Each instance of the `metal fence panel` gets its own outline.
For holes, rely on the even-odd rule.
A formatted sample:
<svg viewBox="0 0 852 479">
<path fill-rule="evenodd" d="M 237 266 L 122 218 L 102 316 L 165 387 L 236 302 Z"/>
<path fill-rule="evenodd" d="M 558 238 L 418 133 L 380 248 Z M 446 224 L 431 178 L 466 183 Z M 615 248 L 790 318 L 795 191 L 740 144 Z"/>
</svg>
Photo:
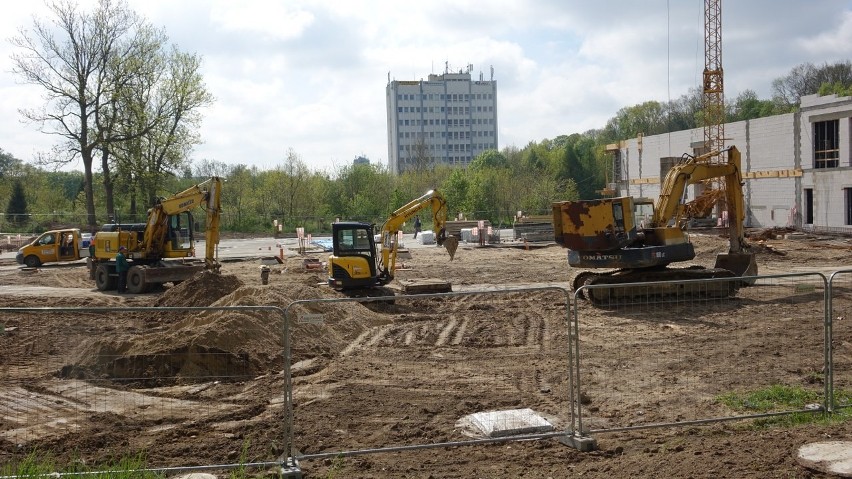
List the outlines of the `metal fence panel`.
<svg viewBox="0 0 852 479">
<path fill-rule="evenodd" d="M 831 294 L 829 308 L 829 317 L 831 321 L 831 333 L 830 366 L 829 373 L 831 377 L 832 395 L 834 402 L 833 406 L 843 408 L 852 407 L 852 339 L 852 286 L 852 270 L 841 270 L 832 274 L 829 279 L 829 285 Z"/>
<path fill-rule="evenodd" d="M 0 322 L 6 332 L 0 338 L 4 351 L 0 358 L 0 463 L 9 463 L 35 451 L 48 452 L 58 460 L 79 460 L 95 464 L 113 460 L 118 456 L 144 456 L 148 467 L 224 465 L 261 461 L 275 462 L 283 450 L 273 446 L 284 442 L 284 429 L 265 426 L 284 423 L 287 410 L 283 401 L 276 402 L 253 391 L 264 386 L 281 398 L 284 381 L 279 373 L 283 368 L 283 311 L 277 307 L 170 308 L 0 308 Z M 263 365 L 245 350 L 245 335 L 269 335 L 270 344 L 277 344 L 276 353 Z"/>
<path fill-rule="evenodd" d="M 827 285 L 825 276 L 816 273 L 756 277 L 753 285 L 740 288 L 733 297 L 717 297 L 716 293 L 727 280 L 691 281 L 679 282 L 677 289 L 661 288 L 662 283 L 634 284 L 632 298 L 598 306 L 579 300 L 575 310 L 579 326 L 579 393 L 581 428 L 590 432 L 704 421 L 779 412 L 779 408 L 743 402 L 742 408 L 726 405 L 722 397 L 732 394 L 743 395 L 775 386 L 805 389 L 820 404 L 825 404 L 825 312 Z M 593 295 L 600 286 L 580 288 L 577 295 Z"/>
<path fill-rule="evenodd" d="M 470 414 L 528 408 L 551 423 L 556 431 L 571 430 L 568 308 L 568 293 L 561 288 L 529 288 L 512 290 L 397 296 L 389 304 L 388 299 L 365 298 L 299 301 L 287 306 L 292 342 L 292 396 L 294 411 L 293 436 L 298 460 L 404 448 L 488 440 L 489 434 L 474 434 L 461 419 Z M 339 349 L 320 355 L 314 350 L 316 337 L 338 339 Z M 548 304 L 543 314 L 533 314 L 530 305 Z M 515 431 L 533 434 L 542 430 Z"/>
</svg>

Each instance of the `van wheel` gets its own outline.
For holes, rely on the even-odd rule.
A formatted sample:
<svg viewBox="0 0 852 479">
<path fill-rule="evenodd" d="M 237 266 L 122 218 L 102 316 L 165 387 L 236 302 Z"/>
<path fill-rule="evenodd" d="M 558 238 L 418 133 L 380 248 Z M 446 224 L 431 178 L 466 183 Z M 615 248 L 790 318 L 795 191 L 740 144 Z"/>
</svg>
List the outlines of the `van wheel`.
<svg viewBox="0 0 852 479">
<path fill-rule="evenodd" d="M 39 266 L 41 265 L 41 261 L 40 260 L 37 256 L 33 255 L 28 255 L 24 260 L 24 264 L 28 267 L 34 268 Z"/>
</svg>

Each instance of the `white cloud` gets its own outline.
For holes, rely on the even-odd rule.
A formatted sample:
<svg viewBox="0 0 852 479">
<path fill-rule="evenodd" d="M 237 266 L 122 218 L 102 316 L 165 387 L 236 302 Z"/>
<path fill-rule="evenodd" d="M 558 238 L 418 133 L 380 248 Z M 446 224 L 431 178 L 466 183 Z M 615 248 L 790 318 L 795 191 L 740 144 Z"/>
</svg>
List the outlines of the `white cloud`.
<svg viewBox="0 0 852 479">
<path fill-rule="evenodd" d="M 129 0 L 129 5 L 165 31 L 182 50 L 199 53 L 203 58 L 202 74 L 217 103 L 205 110 L 201 133 L 205 143 L 197 147 L 192 157 L 271 168 L 282 161 L 291 146 L 311 166 L 320 170 L 347 163 L 362 153 L 374 161 L 387 160 L 385 88 L 389 72 L 394 79 L 419 79 L 444 70 L 444 61 L 455 71 L 472 62 L 474 76 L 489 78 L 492 65 L 497 79 L 500 146 L 523 146 L 529 142 L 601 127 L 621 108 L 649 100 L 675 99 L 699 84 L 703 67 L 703 18 L 701 2 L 536 0 L 393 2 L 378 0 L 240 0 Z M 793 1 L 751 0 L 747 2 L 725 1 L 723 13 L 723 60 L 728 98 L 748 88 L 768 98 L 771 81 L 805 60 L 818 64 L 852 58 L 852 7 L 832 0 Z M 0 147 L 26 161 L 52 146 L 57 138 L 38 133 L 34 125 L 22 125 L 16 109 L 41 105 L 37 89 L 16 84 L 10 68 L 11 45 L 0 43 Z M 42 2 L 18 2 L 5 6 L 0 28 L 11 35 L 20 27 L 31 27 L 31 14 L 46 15 Z M 84 0 L 85 9 L 95 0 Z"/>
<path fill-rule="evenodd" d="M 224 31 L 232 30 L 246 35 L 259 34 L 282 39 L 288 39 L 299 38 L 315 19 L 312 13 L 301 8 L 291 8 L 292 5 L 281 2 L 271 2 L 263 0 L 243 0 L 239 2 L 227 1 L 218 1 L 212 3 L 210 18 L 213 24 L 220 26 Z"/>
</svg>

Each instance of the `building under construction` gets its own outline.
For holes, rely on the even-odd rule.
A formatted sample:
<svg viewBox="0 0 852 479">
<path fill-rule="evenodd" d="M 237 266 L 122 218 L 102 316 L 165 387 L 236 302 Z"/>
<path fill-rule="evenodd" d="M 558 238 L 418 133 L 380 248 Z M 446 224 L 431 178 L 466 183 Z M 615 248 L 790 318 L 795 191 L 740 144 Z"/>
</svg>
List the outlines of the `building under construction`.
<svg viewBox="0 0 852 479">
<path fill-rule="evenodd" d="M 852 136 L 849 129 L 852 124 L 852 97 L 810 95 L 802 97 L 798 112 L 724 124 L 726 145 L 736 146 L 742 154 L 747 227 L 793 227 L 820 232 L 852 233 Z M 684 153 L 697 155 L 707 151 L 703 128 L 631 139 L 609 147 L 614 156 L 614 182 L 609 185 L 614 194 L 656 198 L 659 193 L 661 180 L 670 167 L 680 160 Z M 695 199 L 706 185 L 697 184 L 690 187 L 684 202 Z M 724 222 L 723 213 L 714 212 L 711 219 Z"/>
</svg>

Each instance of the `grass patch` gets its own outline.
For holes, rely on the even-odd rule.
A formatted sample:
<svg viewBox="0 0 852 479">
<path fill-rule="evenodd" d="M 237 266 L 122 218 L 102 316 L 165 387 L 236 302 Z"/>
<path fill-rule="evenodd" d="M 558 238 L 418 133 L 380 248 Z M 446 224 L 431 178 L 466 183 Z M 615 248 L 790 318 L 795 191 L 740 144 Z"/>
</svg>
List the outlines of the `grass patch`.
<svg viewBox="0 0 852 479">
<path fill-rule="evenodd" d="M 802 409 L 808 404 L 821 402 L 821 395 L 814 391 L 806 390 L 800 387 L 793 387 L 781 385 L 774 385 L 764 389 L 745 393 L 730 393 L 717 397 L 718 401 L 736 411 L 760 413 L 796 409 Z"/>
<path fill-rule="evenodd" d="M 39 451 L 34 451 L 18 460 L 0 464 L 0 478 L 39 479 L 105 479 L 167 479 L 167 474 L 160 472 L 148 470 L 147 460 L 144 454 L 125 457 L 115 461 L 92 465 L 87 465 L 83 459 L 72 459 L 59 465 L 50 454 Z M 250 476 L 246 465 L 249 451 L 249 443 L 247 439 L 243 444 L 238 467 L 231 469 L 226 477 L 230 479 L 246 479 Z"/>
<path fill-rule="evenodd" d="M 72 464 L 62 467 L 58 466 L 50 455 L 34 451 L 19 461 L 0 466 L 0 476 L 8 477 L 12 476 L 23 479 L 33 479 L 49 477 L 54 477 L 58 474 L 63 474 L 63 477 L 78 477 L 82 479 L 165 479 L 165 475 L 144 471 L 145 465 L 145 457 L 139 456 L 124 458 L 114 462 L 95 466 L 87 466 L 81 461 L 76 461 Z"/>
<path fill-rule="evenodd" d="M 742 393 L 730 393 L 719 396 L 715 399 L 738 413 L 755 414 L 801 410 L 812 404 L 822 405 L 823 399 L 822 393 L 796 386 L 774 385 L 763 389 Z M 852 409 L 836 409 L 834 413 L 828 413 L 819 409 L 812 413 L 806 412 L 795 412 L 783 415 L 757 419 L 753 421 L 753 425 L 757 427 L 784 426 L 788 427 L 803 424 L 835 424 L 847 421 L 852 417 Z M 836 404 L 841 405 L 852 404 L 852 392 L 848 391 L 835 392 Z"/>
</svg>

